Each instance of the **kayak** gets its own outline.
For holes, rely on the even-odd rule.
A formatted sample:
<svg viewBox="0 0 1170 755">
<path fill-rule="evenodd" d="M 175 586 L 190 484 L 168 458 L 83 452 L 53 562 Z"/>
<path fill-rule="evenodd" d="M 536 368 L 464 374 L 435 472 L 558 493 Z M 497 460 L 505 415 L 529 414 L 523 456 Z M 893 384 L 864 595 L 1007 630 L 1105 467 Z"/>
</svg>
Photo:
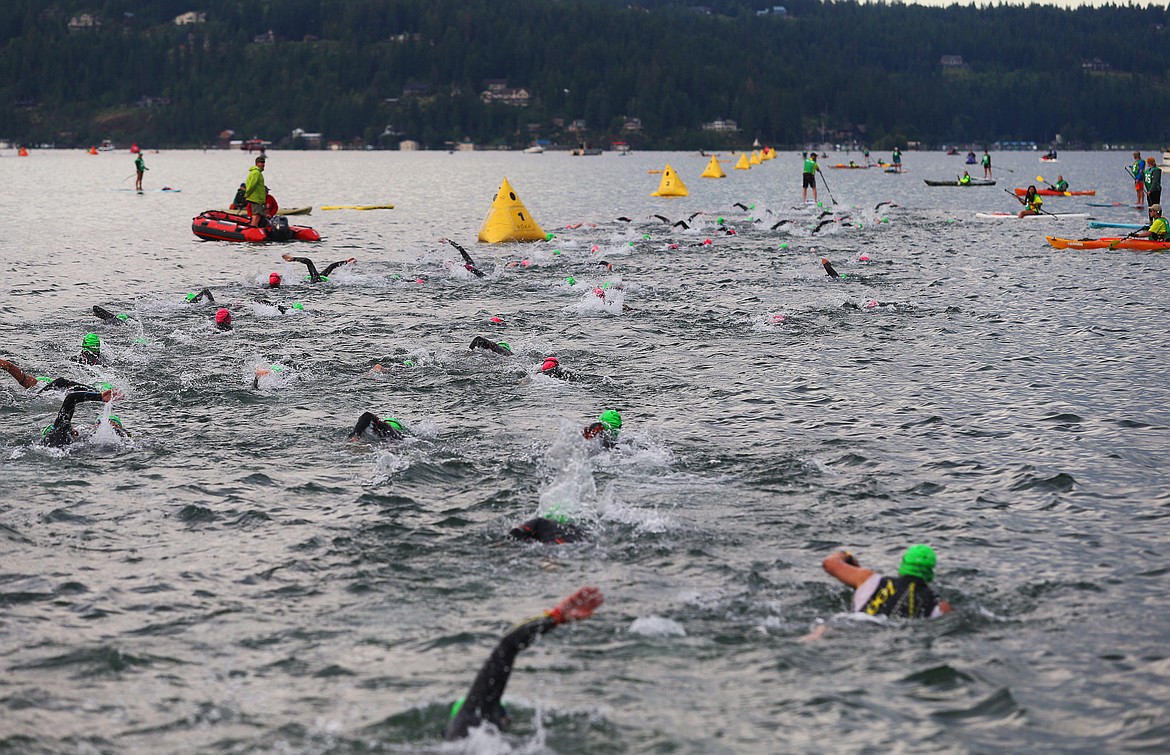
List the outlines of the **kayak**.
<svg viewBox="0 0 1170 755">
<path fill-rule="evenodd" d="M 1087 206 L 1094 207 L 1130 207 L 1136 209 L 1143 209 L 1144 205 L 1135 205 L 1117 202 L 1105 203 L 1096 203 L 1090 202 Z"/>
<path fill-rule="evenodd" d="M 975 217 L 979 219 L 996 220 L 1007 220 L 1011 219 L 1030 220 L 1052 220 L 1085 219 L 1089 217 L 1088 213 L 1047 213 L 1036 215 L 1027 215 L 1020 219 L 1017 213 L 1008 213 L 1002 212 L 984 213 L 980 213 L 976 213 Z"/>
<path fill-rule="evenodd" d="M 320 241 L 320 234 L 310 227 L 289 225 L 286 220 L 278 216 L 274 217 L 267 228 L 252 227 L 243 216 L 218 210 L 208 210 L 192 219 L 192 232 L 201 239 L 240 242 L 254 242 L 298 240 L 303 241 Z"/>
<path fill-rule="evenodd" d="M 978 179 L 972 178 L 968 184 L 963 184 L 956 180 L 924 180 L 927 186 L 994 186 L 997 181 L 986 179 Z"/>
<path fill-rule="evenodd" d="M 1089 228 L 1110 228 L 1132 230 L 1141 230 L 1147 227 L 1146 225 L 1131 223 L 1112 222 L 1100 221 L 1088 221 Z"/>
<path fill-rule="evenodd" d="M 1046 236 L 1048 243 L 1056 249 L 1073 249 L 1080 250 L 1103 249 L 1125 249 L 1139 251 L 1165 251 L 1170 250 L 1170 240 L 1158 241 L 1142 238 L 1109 237 L 1097 239 L 1085 239 L 1075 240 L 1056 237 Z"/>
<path fill-rule="evenodd" d="M 1096 190 L 1072 191 L 1063 192 L 1045 188 L 1037 190 L 1037 194 L 1043 196 L 1096 196 Z M 1027 192 L 1027 188 L 1017 188 L 1014 190 L 1017 196 L 1024 196 Z"/>
<path fill-rule="evenodd" d="M 366 210 L 389 209 L 394 209 L 394 205 L 390 204 L 382 204 L 380 205 L 329 205 L 321 206 L 321 210 Z"/>
<path fill-rule="evenodd" d="M 827 167 L 838 169 L 866 169 L 872 166 L 867 165 L 848 164 L 834 164 Z"/>
</svg>

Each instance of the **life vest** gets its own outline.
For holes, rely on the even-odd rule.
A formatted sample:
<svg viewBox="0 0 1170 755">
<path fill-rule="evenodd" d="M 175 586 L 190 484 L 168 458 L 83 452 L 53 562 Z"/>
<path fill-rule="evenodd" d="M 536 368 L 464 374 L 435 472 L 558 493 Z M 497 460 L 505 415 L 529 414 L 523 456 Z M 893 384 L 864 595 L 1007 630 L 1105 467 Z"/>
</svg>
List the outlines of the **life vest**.
<svg viewBox="0 0 1170 755">
<path fill-rule="evenodd" d="M 815 172 L 817 165 L 815 160 L 810 159 L 806 159 L 804 163 L 803 173 L 807 174 L 811 174 Z"/>
<path fill-rule="evenodd" d="M 872 595 L 862 608 L 863 612 L 872 616 L 879 615 L 897 617 L 922 618 L 931 616 L 937 605 L 937 599 L 925 581 L 912 576 L 900 576 L 896 577 L 883 577 Z"/>
<path fill-rule="evenodd" d="M 1149 239 L 1160 241 L 1165 240 L 1170 227 L 1164 218 L 1159 217 L 1151 222 L 1149 228 Z"/>
</svg>

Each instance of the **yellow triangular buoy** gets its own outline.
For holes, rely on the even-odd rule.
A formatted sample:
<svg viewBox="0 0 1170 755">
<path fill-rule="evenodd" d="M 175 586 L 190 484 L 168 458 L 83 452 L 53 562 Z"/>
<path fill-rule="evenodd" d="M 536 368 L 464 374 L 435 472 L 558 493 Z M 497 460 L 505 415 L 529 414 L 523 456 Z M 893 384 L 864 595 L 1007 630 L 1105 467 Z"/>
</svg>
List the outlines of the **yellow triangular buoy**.
<svg viewBox="0 0 1170 755">
<path fill-rule="evenodd" d="M 746 153 L 741 153 L 739 160 L 734 167 L 737 170 L 749 170 L 751 167 L 750 163 Z"/>
<path fill-rule="evenodd" d="M 761 165 L 761 160 L 758 152 L 753 152 L 749 160 L 751 165 Z"/>
<path fill-rule="evenodd" d="M 775 159 L 776 155 L 775 150 L 767 146 L 763 151 L 761 156 L 761 160 L 764 161 Z"/>
<path fill-rule="evenodd" d="M 689 191 L 685 185 L 671 166 L 667 164 L 664 169 L 661 181 L 657 190 L 650 195 L 653 196 L 665 196 L 670 197 L 685 196 L 689 196 Z"/>
<path fill-rule="evenodd" d="M 722 169 L 717 158 L 713 155 L 701 176 L 704 178 L 723 178 L 727 176 Z"/>
<path fill-rule="evenodd" d="M 518 197 L 508 180 L 504 178 L 480 229 L 477 240 L 486 243 L 496 243 L 512 241 L 531 241 L 544 240 L 546 236 L 545 231 L 533 220 L 524 204 Z"/>
</svg>

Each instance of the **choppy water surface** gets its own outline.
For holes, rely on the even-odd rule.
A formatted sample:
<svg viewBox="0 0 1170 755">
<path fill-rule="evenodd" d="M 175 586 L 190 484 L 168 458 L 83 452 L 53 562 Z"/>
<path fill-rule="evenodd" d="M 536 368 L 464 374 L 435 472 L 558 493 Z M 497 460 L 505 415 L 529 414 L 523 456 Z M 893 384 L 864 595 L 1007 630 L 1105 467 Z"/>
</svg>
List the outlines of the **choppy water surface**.
<svg viewBox="0 0 1170 755">
<path fill-rule="evenodd" d="M 38 153 L 0 158 L 2 355 L 36 373 L 115 383 L 127 396 L 112 407 L 135 436 L 123 442 L 89 424 L 106 408 L 87 403 L 76 417 L 87 439 L 61 452 L 34 445 L 60 399 L 31 396 L 0 373 L 0 543 L 1 750 L 17 752 L 373 752 L 486 750 L 532 752 L 1165 751 L 1170 745 L 1166 538 L 1170 516 L 1167 255 L 1050 250 L 1042 234 L 1089 235 L 1085 221 L 977 222 L 973 213 L 1018 207 L 1002 189 L 1061 174 L 1098 198 L 1050 198 L 1045 207 L 1134 222 L 1143 212 L 1088 203 L 1133 200 L 1126 153 L 1066 154 L 1053 166 L 1029 154 L 996 153 L 997 188 L 927 188 L 922 181 L 961 173 L 962 157 L 907 153 L 905 175 L 826 169 L 838 223 L 821 228 L 799 202 L 800 157 L 790 154 L 717 182 L 698 178 L 706 159 L 694 154 L 271 154 L 266 178 L 284 206 L 394 202 L 392 212 L 320 212 L 299 220 L 322 231 L 320 244 L 246 246 L 197 240 L 189 230 L 194 213 L 227 204 L 252 160 L 237 152 L 147 154 L 147 187 L 179 186 L 181 194 L 128 192 L 133 161 L 125 154 Z M 506 694 L 518 724 L 505 736 L 480 731 L 468 743 L 440 743 L 446 713 L 505 629 L 586 583 L 601 586 L 608 600 L 591 621 L 559 630 L 522 655 Z M 941 555 L 936 586 L 957 608 L 943 620 L 877 627 L 845 620 L 847 591 L 820 571 L 820 558 L 842 545 L 885 572 L 909 543 L 931 542 Z M 555 241 L 530 245 L 476 246 L 475 233 L 505 175 Z M 560 547 L 518 546 L 502 539 L 510 526 L 555 504 L 588 522 L 591 542 Z M 402 418 L 415 437 L 389 448 L 346 443 L 346 433 L 365 409 Z M 578 437 L 581 427 L 612 406 L 626 419 L 619 450 L 599 456 Z M 359 261 L 313 287 L 283 253 Z M 207 285 L 236 315 L 232 334 L 212 331 L 212 306 L 183 304 L 184 294 Z M 101 332 L 108 366 L 85 369 L 69 362 L 86 330 Z M 667 161 L 691 187 L 688 199 L 650 198 Z M 475 334 L 511 342 L 512 359 L 466 350 Z M 580 379 L 566 383 L 531 374 L 552 353 Z M 488 277 L 466 274 L 443 235 L 467 245 Z M 93 303 L 132 315 L 126 327 L 101 325 L 88 312 Z M 305 305 L 295 316 L 252 302 L 258 295 Z M 820 619 L 835 625 L 821 642 L 798 641 Z M 291 284 L 276 293 L 258 287 L 275 269 Z M 819 258 L 828 257 L 844 279 L 827 278 Z M 255 367 L 282 366 L 253 387 Z M 591 288 L 620 281 L 604 303 Z M 415 363 L 376 374 L 372 364 Z"/>
</svg>

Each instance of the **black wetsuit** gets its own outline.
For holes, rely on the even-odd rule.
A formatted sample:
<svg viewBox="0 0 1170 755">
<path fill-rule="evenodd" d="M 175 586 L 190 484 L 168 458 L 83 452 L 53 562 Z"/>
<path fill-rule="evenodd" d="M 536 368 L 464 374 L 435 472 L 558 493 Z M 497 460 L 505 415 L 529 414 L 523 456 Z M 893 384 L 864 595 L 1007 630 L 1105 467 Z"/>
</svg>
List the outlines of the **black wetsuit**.
<svg viewBox="0 0 1170 755">
<path fill-rule="evenodd" d="M 77 403 L 89 401 L 103 401 L 103 393 L 96 391 L 82 391 L 78 390 L 67 393 L 63 400 L 62 406 L 54 423 L 43 432 L 42 445 L 57 447 L 67 445 L 73 441 L 75 436 L 71 423 Z"/>
<path fill-rule="evenodd" d="M 349 438 L 358 438 L 368 429 L 381 440 L 400 440 L 405 437 L 403 433 L 369 411 L 362 413 L 350 434 Z"/>
<path fill-rule="evenodd" d="M 444 732 L 444 738 L 450 740 L 466 737 L 469 730 L 487 720 L 502 730 L 506 730 L 511 721 L 500 702 L 508 681 L 517 654 L 531 645 L 538 636 L 554 628 L 557 624 L 552 617 L 545 616 L 521 624 L 502 638 L 477 675 L 459 711 L 448 723 Z"/>
<path fill-rule="evenodd" d="M 560 522 L 544 517 L 537 517 L 521 524 L 511 530 L 508 536 L 514 540 L 535 541 L 548 544 L 559 544 L 575 542 L 584 540 L 586 536 L 584 530 L 574 525 Z"/>
<path fill-rule="evenodd" d="M 215 303 L 214 297 L 208 288 L 205 287 L 195 295 L 187 297 L 187 303 L 197 303 L 204 299 L 213 304 Z"/>
<path fill-rule="evenodd" d="M 461 255 L 464 260 L 464 268 L 466 269 L 477 277 L 485 277 L 485 274 L 476 267 L 473 260 L 465 249 L 457 243 L 448 239 L 447 242 L 455 248 Z"/>
<path fill-rule="evenodd" d="M 58 377 L 52 380 L 42 380 L 26 373 L 10 361 L 0 358 L 0 368 L 6 371 L 22 386 L 33 391 L 38 394 L 50 390 L 68 391 L 81 389 L 86 390 L 91 390 L 90 386 L 62 377 Z"/>
<path fill-rule="evenodd" d="M 259 304 L 276 308 L 281 314 L 285 314 L 291 307 L 287 306 L 283 304 L 275 303 L 269 300 L 261 298 L 258 298 L 253 301 Z"/>
<path fill-rule="evenodd" d="M 481 336 L 476 336 L 469 345 L 470 351 L 478 348 L 492 351 L 498 354 L 509 356 L 511 355 L 511 351 L 500 345 Z"/>
<path fill-rule="evenodd" d="M 617 437 L 616 433 L 607 429 L 605 425 L 600 422 L 595 422 L 584 428 L 582 435 L 587 439 L 591 439 L 598 438 L 603 449 L 613 449 L 617 444 Z"/>
<path fill-rule="evenodd" d="M 311 259 L 303 257 L 293 257 L 288 261 L 298 262 L 304 264 L 308 270 L 310 282 L 317 283 L 325 281 L 330 273 L 337 268 L 348 263 L 347 259 L 330 264 L 323 272 L 319 273 L 314 263 Z"/>
<path fill-rule="evenodd" d="M 572 373 L 563 369 L 559 365 L 548 369 L 541 369 L 540 373 L 549 377 L 570 381 L 575 379 Z"/>
<path fill-rule="evenodd" d="M 823 260 L 822 263 L 825 270 L 828 275 L 833 278 L 840 278 L 839 274 L 831 264 L 828 260 Z"/>
<path fill-rule="evenodd" d="M 92 310 L 94 315 L 102 320 L 116 325 L 120 325 L 124 324 L 127 317 L 124 315 L 117 315 L 98 305 L 93 305 Z"/>
<path fill-rule="evenodd" d="M 73 360 L 81 364 L 90 365 L 98 365 L 102 363 L 100 353 L 86 350 L 84 350 Z"/>
<path fill-rule="evenodd" d="M 925 580 L 911 576 L 899 576 L 897 577 L 883 577 L 875 590 L 861 610 L 867 614 L 898 617 L 919 618 L 930 617 L 938 604 L 938 600 Z"/>
</svg>

